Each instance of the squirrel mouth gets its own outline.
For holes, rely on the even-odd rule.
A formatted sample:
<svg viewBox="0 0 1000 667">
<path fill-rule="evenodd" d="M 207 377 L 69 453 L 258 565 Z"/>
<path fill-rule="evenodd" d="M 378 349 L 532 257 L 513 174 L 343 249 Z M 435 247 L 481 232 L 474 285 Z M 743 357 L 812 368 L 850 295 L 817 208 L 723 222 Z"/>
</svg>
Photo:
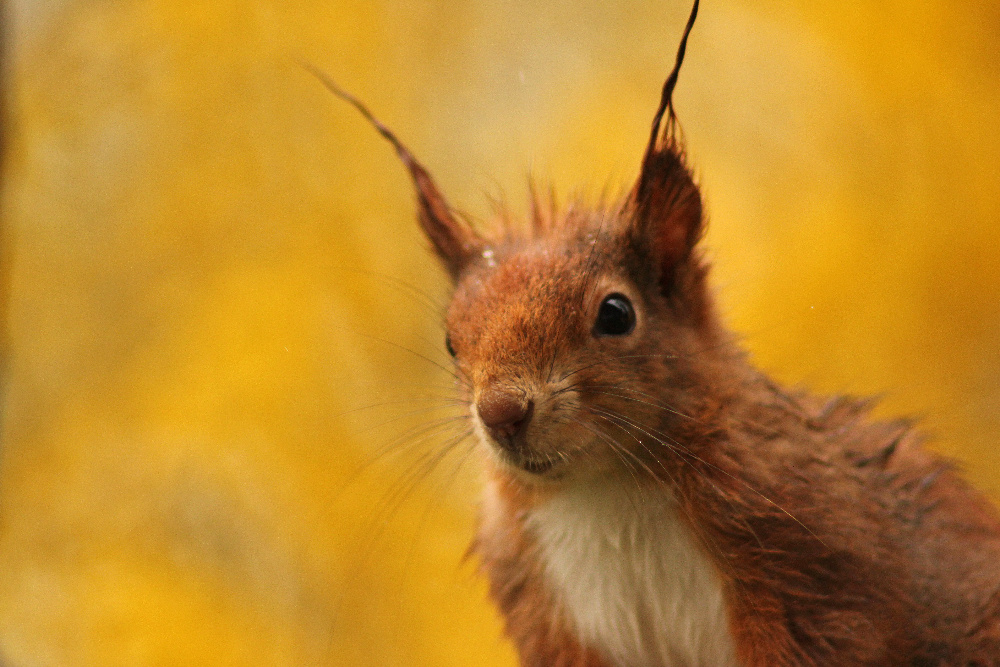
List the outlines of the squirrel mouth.
<svg viewBox="0 0 1000 667">
<path fill-rule="evenodd" d="M 533 475 L 542 475 L 548 472 L 555 466 L 556 462 L 548 457 L 538 458 L 531 456 L 531 449 L 524 434 L 520 433 L 515 435 L 498 434 L 489 432 L 489 434 L 485 440 L 494 450 L 502 461 L 511 467 L 516 468 Z"/>
<path fill-rule="evenodd" d="M 508 465 L 534 475 L 541 475 L 547 473 L 554 467 L 556 462 L 547 458 L 536 459 L 528 457 L 525 453 L 514 448 L 501 448 L 497 448 L 501 460 Z"/>
</svg>

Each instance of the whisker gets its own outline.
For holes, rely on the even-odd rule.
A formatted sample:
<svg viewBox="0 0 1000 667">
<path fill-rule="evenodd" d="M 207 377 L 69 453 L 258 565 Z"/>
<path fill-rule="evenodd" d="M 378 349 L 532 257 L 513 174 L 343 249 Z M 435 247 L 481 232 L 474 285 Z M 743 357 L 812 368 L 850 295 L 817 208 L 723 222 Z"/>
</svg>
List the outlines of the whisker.
<svg viewBox="0 0 1000 667">
<path fill-rule="evenodd" d="M 696 461 L 726 476 L 744 488 L 760 498 L 785 515 L 801 527 L 825 547 L 830 548 L 821 538 L 800 520 L 783 507 L 745 481 L 722 468 L 707 461 L 693 452 L 689 448 L 653 428 L 651 432 L 638 424 L 621 415 L 615 415 L 620 419 L 641 430 L 662 445 L 667 447 L 679 455 L 692 457 Z M 755 538 L 762 544 L 759 537 L 754 533 Z M 665 440 L 653 434 L 661 435 Z M 668 444 L 667 440 L 674 444 Z"/>
<path fill-rule="evenodd" d="M 336 500 L 349 490 L 366 472 L 390 454 L 399 453 L 412 450 L 438 435 L 444 433 L 448 427 L 458 422 L 465 421 L 465 416 L 459 417 L 446 417 L 413 427 L 377 449 L 344 483 L 334 498 Z"/>
<path fill-rule="evenodd" d="M 653 358 L 670 359 L 679 358 L 677 354 L 669 353 L 660 353 L 658 354 L 630 355 L 615 356 L 614 359 L 606 359 L 584 366 L 573 371 L 568 372 L 559 378 L 558 382 L 561 382 L 573 375 L 588 369 L 598 366 L 611 364 L 612 362 L 624 359 L 640 359 Z"/>
<path fill-rule="evenodd" d="M 419 484 L 429 476 L 440 462 L 465 438 L 472 434 L 471 430 L 467 430 L 450 439 L 443 445 L 435 450 L 427 450 L 414 462 L 409 471 L 398 479 L 390 491 L 379 505 L 379 510 L 372 519 L 377 528 L 374 534 L 370 535 L 369 541 L 372 542 L 380 538 L 389 521 Z"/>
<path fill-rule="evenodd" d="M 728 562 L 729 558 L 725 551 L 720 548 L 718 544 L 708 532 L 696 529 L 699 524 L 693 516 L 689 507 L 683 502 L 678 502 L 677 506 L 684 513 L 695 536 L 703 545 L 709 553 L 715 553 L 722 559 Z M 659 458 L 654 456 L 672 486 L 672 491 L 680 488 L 676 479 Z M 760 545 L 762 549 L 763 547 L 759 537 L 750 525 L 744 524 Z M 635 438 L 652 457 L 654 455 L 639 438 Z M 595 414 L 595 416 L 601 417 L 625 431 L 621 425 L 616 424 L 609 419 Z M 742 598 L 748 597 L 740 591 L 736 591 Z M 748 600 L 751 606 L 754 606 L 752 600 Z M 657 479 L 662 485 L 667 483 Z M 638 458 L 634 454 L 630 452 L 634 458 Z M 714 482 L 709 481 L 714 486 Z"/>
<path fill-rule="evenodd" d="M 464 455 L 460 457 L 457 463 L 451 471 L 443 485 L 438 485 L 431 494 L 431 502 L 429 502 L 417 523 L 413 538 L 404 560 L 403 571 L 407 569 L 412 559 L 417 540 L 421 534 L 432 511 L 440 507 L 450 488 L 455 481 L 461 468 L 475 450 L 474 446 L 467 448 Z M 439 460 L 435 463 L 435 467 L 449 454 L 456 449 L 465 441 L 473 435 L 473 431 L 469 429 L 455 438 L 453 442 L 447 444 L 445 450 Z"/>
<path fill-rule="evenodd" d="M 437 403 L 439 406 L 432 406 L 403 414 L 406 416 L 417 413 L 445 407 L 464 407 L 466 403 L 454 397 L 427 395 L 425 396 L 411 396 L 369 404 L 348 409 L 332 415 L 333 418 L 337 419 L 369 410 L 396 405 L 407 405 L 413 403 Z M 366 429 L 375 428 L 390 422 L 384 422 Z"/>
<path fill-rule="evenodd" d="M 364 333 L 359 333 L 358 335 L 390 345 L 410 353 L 419 358 L 429 363 L 453 377 L 457 381 L 461 384 L 465 382 L 464 378 L 460 377 L 455 371 L 432 359 L 405 346 L 380 337 Z"/>
<path fill-rule="evenodd" d="M 582 367 L 570 372 L 568 372 L 558 379 L 557 383 L 561 383 L 573 375 L 597 366 L 607 363 L 607 362 L 603 360 Z"/>
<path fill-rule="evenodd" d="M 692 421 L 700 421 L 664 403 L 645 400 L 617 393 L 605 391 L 596 391 L 593 393 L 616 397 L 644 404 L 658 409 L 663 410 Z M 652 398 L 651 395 L 615 385 L 588 385 L 587 389 L 606 388 L 613 388 L 622 391 L 628 391 Z"/>
<path fill-rule="evenodd" d="M 625 452 L 631 454 L 628 449 L 622 446 L 618 443 L 609 435 L 601 431 L 595 424 L 593 429 L 582 420 L 574 420 L 574 423 L 578 424 L 598 437 L 608 444 L 625 466 L 636 485 L 637 489 L 641 490 L 642 486 L 635 474 L 638 470 L 634 468 L 624 456 Z M 654 480 L 655 476 L 640 460 L 636 459 L 650 474 Z"/>
<path fill-rule="evenodd" d="M 474 441 L 460 457 L 448 476 L 443 485 L 438 485 L 431 494 L 431 500 L 424 509 L 421 515 L 405 558 L 403 562 L 403 576 L 401 584 L 406 581 L 405 574 L 410 565 L 417 542 L 424 531 L 424 527 L 432 511 L 440 507 L 458 476 L 459 471 L 476 449 Z M 473 435 L 472 428 L 457 437 L 453 443 L 447 445 L 448 454 L 457 449 L 464 442 Z"/>
<path fill-rule="evenodd" d="M 435 317 L 434 322 L 443 322 L 443 315 L 447 309 L 447 305 L 436 298 L 426 291 L 395 276 L 372 270 L 341 265 L 337 269 L 376 278 L 381 283 L 389 283 L 391 286 L 409 291 L 413 296 L 418 297 L 418 301 L 427 308 Z"/>
<path fill-rule="evenodd" d="M 360 540 L 357 558 L 349 570 L 347 581 L 354 581 L 358 572 L 370 562 L 370 555 L 384 535 L 392 519 L 419 484 L 429 476 L 441 461 L 465 439 L 472 435 L 472 429 L 467 429 L 445 442 L 438 450 L 428 450 L 418 459 L 407 473 L 396 481 L 390 490 L 377 505 L 378 511 L 366 522 L 365 539 Z M 346 593 L 346 586 L 334 608 L 336 610 L 342 609 Z M 339 611 L 334 611 L 332 625 L 336 627 Z"/>
<path fill-rule="evenodd" d="M 418 415 L 437 412 L 447 408 L 436 406 L 431 406 L 423 408 L 409 411 L 400 415 L 378 422 L 358 431 L 358 435 L 384 427 L 404 419 Z M 410 429 L 400 434 L 386 445 L 390 445 L 417 434 L 415 430 L 433 426 L 439 424 L 465 420 L 467 415 L 463 413 L 440 417 L 431 421 L 416 425 Z M 382 451 L 382 446 L 375 451 Z"/>
</svg>

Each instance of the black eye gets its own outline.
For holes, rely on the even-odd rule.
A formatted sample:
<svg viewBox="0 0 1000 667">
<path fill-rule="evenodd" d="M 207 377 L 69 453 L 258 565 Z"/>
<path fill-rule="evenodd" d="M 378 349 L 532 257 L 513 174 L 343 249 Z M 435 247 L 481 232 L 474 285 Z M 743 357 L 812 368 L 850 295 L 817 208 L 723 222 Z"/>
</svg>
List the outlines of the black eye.
<svg viewBox="0 0 1000 667">
<path fill-rule="evenodd" d="M 634 328 L 636 321 L 635 312 L 631 303 L 627 297 L 619 293 L 613 293 L 605 298 L 600 305 L 593 331 L 596 336 L 621 336 L 629 334 Z"/>
<path fill-rule="evenodd" d="M 445 339 L 445 345 L 447 352 L 453 357 L 457 356 L 451 342 L 450 335 L 446 334 Z"/>
</svg>

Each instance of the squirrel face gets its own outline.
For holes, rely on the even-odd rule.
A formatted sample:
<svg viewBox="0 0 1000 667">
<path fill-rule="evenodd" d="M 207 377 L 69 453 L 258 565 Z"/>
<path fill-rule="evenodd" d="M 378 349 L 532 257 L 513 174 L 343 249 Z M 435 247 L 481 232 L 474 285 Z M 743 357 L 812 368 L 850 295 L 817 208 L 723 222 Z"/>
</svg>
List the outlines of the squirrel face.
<svg viewBox="0 0 1000 667">
<path fill-rule="evenodd" d="M 568 215 L 545 222 L 546 232 L 509 230 L 498 244 L 480 239 L 480 253 L 460 263 L 454 296 L 446 320 L 449 351 L 453 353 L 476 433 L 498 464 L 528 482 L 550 482 L 600 473 L 614 467 L 630 469 L 652 465 L 662 444 L 664 402 L 651 398 L 668 386 L 678 386 L 677 404 L 691 402 L 681 394 L 698 381 L 690 362 L 707 337 L 701 319 L 688 311 L 690 304 L 704 301 L 701 264 L 691 255 L 672 267 L 669 281 L 653 269 L 647 243 L 635 243 L 636 224 L 627 201 L 617 210 L 587 215 Z M 685 412 L 678 404 L 675 417 Z M 674 292 L 663 293 L 665 283 Z"/>
</svg>

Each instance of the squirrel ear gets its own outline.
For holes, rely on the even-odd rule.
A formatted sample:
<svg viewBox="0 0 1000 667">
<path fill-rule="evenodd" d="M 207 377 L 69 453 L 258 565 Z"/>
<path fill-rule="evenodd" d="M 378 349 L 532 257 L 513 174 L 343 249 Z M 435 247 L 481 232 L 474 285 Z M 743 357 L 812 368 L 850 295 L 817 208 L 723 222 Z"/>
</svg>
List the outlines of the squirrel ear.
<svg viewBox="0 0 1000 667">
<path fill-rule="evenodd" d="M 630 230 L 634 244 L 652 254 L 660 264 L 661 275 L 668 283 L 674 268 L 688 257 L 699 239 L 703 229 L 703 216 L 701 195 L 683 161 L 683 154 L 671 141 L 647 155 L 639 178 L 629 198 Z"/>
<path fill-rule="evenodd" d="M 695 0 L 678 50 L 675 65 L 664 85 L 658 110 L 654 117 L 651 134 L 643 160 L 640 175 L 627 201 L 633 241 L 650 251 L 660 261 L 663 278 L 669 281 L 673 267 L 688 256 L 699 238 L 702 230 L 702 205 L 700 193 L 684 161 L 683 147 L 677 136 L 678 126 L 672 103 L 672 95 L 685 52 L 687 40 L 696 18 L 699 2 Z M 665 114 L 667 118 L 661 135 L 661 123 Z"/>
<path fill-rule="evenodd" d="M 398 155 L 410 173 L 418 199 L 418 215 L 421 226 L 454 280 L 470 257 L 479 253 L 484 244 L 482 240 L 466 222 L 455 216 L 430 175 L 388 127 L 376 118 L 362 102 L 342 89 L 325 73 L 308 63 L 303 63 L 304 67 L 318 78 L 330 91 L 356 108 L 395 149 Z"/>
</svg>

